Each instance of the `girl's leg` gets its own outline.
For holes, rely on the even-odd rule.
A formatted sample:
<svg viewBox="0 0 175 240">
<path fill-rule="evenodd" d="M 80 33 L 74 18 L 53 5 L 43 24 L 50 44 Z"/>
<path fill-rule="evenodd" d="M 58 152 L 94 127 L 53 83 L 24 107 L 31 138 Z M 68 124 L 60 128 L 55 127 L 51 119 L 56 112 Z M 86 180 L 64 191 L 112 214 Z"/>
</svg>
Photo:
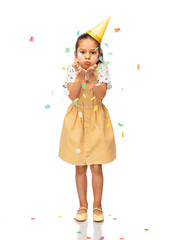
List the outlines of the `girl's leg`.
<svg viewBox="0 0 175 240">
<path fill-rule="evenodd" d="M 92 174 L 92 184 L 94 196 L 94 199 L 93 208 L 102 208 L 101 202 L 102 198 L 103 184 L 103 180 L 102 165 L 100 164 L 93 164 L 95 165 L 90 165 L 91 170 Z M 102 214 L 102 212 L 98 210 L 94 210 L 94 213 L 98 214 Z"/>
<path fill-rule="evenodd" d="M 78 195 L 80 203 L 80 207 L 86 207 L 86 208 L 88 207 L 87 196 L 87 178 L 86 173 L 87 169 L 87 165 L 83 166 L 76 166 L 76 183 Z M 82 209 L 77 212 L 79 213 L 84 213 L 87 211 L 84 209 Z"/>
</svg>

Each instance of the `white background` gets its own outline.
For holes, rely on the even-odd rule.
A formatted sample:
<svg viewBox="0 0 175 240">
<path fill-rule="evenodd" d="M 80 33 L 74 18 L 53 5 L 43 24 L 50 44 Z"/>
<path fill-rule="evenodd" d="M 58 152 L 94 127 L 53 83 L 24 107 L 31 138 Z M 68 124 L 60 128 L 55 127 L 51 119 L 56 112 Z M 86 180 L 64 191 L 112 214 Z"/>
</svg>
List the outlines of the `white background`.
<svg viewBox="0 0 175 240">
<path fill-rule="evenodd" d="M 64 93 L 63 83 L 66 72 L 62 68 L 72 63 L 75 43 L 77 38 L 77 30 L 81 34 L 89 30 L 109 16 L 111 17 L 102 42 L 102 47 L 106 61 L 110 61 L 109 68 L 111 79 L 112 89 L 108 91 L 103 101 L 109 112 L 113 126 L 116 141 L 117 157 L 115 161 L 109 164 L 103 165 L 104 185 L 102 204 L 106 218 L 102 229 L 105 239 L 115 240 L 121 237 L 128 239 L 175 239 L 174 226 L 175 202 L 174 189 L 174 162 L 175 158 L 174 149 L 175 120 L 174 109 L 175 52 L 174 17 L 173 1 L 140 0 L 126 1 L 55 1 L 51 0 L 47 1 L 32 0 L 28 1 L 4 1 L 0 2 L 0 126 L 0 224 L 2 228 L 0 235 L 3 240 L 11 239 L 86 239 L 86 235 L 92 235 L 99 225 L 94 227 L 91 220 L 84 236 L 77 236 L 77 228 L 72 220 L 79 206 L 75 183 L 75 166 L 66 163 L 58 157 L 59 142 L 64 116 L 71 101 Z M 93 198 L 91 180 L 91 173 L 88 167 L 88 190 L 89 216 L 92 215 Z M 67 47 L 71 50 L 69 54 L 64 51 Z M 124 123 L 123 127 L 118 127 L 118 122 Z M 98 236 L 94 236 L 94 240 L 101 238 L 96 231 Z M 46 104 L 50 104 L 50 109 L 45 109 Z M 120 32 L 115 32 L 114 28 L 120 28 Z M 117 221 L 111 220 L 111 217 L 116 217 Z M 35 41 L 30 42 L 31 35 Z M 140 63 L 140 71 L 136 68 Z M 32 222 L 31 217 L 37 218 Z"/>
</svg>

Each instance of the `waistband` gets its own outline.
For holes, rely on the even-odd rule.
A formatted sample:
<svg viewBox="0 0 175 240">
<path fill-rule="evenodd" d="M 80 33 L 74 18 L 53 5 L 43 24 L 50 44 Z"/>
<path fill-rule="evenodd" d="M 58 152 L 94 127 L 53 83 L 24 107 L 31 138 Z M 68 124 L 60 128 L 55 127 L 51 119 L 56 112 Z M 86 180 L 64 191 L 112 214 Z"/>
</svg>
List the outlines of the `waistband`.
<svg viewBox="0 0 175 240">
<path fill-rule="evenodd" d="M 93 107 L 98 106 L 102 104 L 102 102 L 101 102 L 97 104 L 89 107 L 83 106 L 76 104 L 79 106 L 77 107 L 89 109 L 91 108 L 95 108 Z M 75 103 L 73 102 L 72 102 L 73 104 Z"/>
</svg>

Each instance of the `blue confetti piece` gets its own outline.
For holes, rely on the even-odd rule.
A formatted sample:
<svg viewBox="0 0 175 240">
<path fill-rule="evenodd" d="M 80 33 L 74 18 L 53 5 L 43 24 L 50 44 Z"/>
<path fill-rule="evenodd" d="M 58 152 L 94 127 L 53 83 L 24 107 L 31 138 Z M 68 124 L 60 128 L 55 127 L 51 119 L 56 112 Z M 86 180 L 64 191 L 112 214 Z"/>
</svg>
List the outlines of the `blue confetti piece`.
<svg viewBox="0 0 175 240">
<path fill-rule="evenodd" d="M 78 29 L 77 34 L 78 37 L 80 33 L 80 32 Z"/>
<path fill-rule="evenodd" d="M 102 56 L 101 57 L 100 55 L 99 60 L 102 60 Z"/>
<path fill-rule="evenodd" d="M 107 85 L 110 85 L 112 83 L 108 82 L 107 81 Z"/>
<path fill-rule="evenodd" d="M 51 108 L 50 107 L 49 103 L 48 105 L 45 105 L 46 110 L 47 109 Z"/>
</svg>

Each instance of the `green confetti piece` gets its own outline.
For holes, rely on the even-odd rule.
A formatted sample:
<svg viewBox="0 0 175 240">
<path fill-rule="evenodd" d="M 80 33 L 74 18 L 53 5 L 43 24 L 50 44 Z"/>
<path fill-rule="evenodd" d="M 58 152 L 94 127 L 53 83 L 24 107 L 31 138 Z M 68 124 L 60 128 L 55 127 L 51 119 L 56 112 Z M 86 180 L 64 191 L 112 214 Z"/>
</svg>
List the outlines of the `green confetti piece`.
<svg viewBox="0 0 175 240">
<path fill-rule="evenodd" d="M 101 58 L 100 61 L 104 63 L 104 62 Z"/>
<path fill-rule="evenodd" d="M 112 52 L 107 55 L 112 55 L 113 53 Z"/>
<path fill-rule="evenodd" d="M 112 214 L 108 215 L 111 216 L 111 215 Z"/>
<path fill-rule="evenodd" d="M 94 57 L 93 60 L 94 62 Z"/>
<path fill-rule="evenodd" d="M 119 125 L 120 127 L 125 125 L 121 124 L 123 123 L 118 123 L 118 127 Z"/>
<path fill-rule="evenodd" d="M 95 50 L 95 51 L 98 50 L 99 47 L 98 46 Z"/>
<path fill-rule="evenodd" d="M 82 88 L 85 89 L 86 87 L 86 86 L 84 82 L 84 81 L 83 79 Z"/>
<path fill-rule="evenodd" d="M 79 98 L 75 99 L 73 102 L 78 108 L 78 104 L 75 102 L 78 101 Z"/>
<path fill-rule="evenodd" d="M 113 220 L 117 220 L 117 218 L 113 218 Z"/>
<path fill-rule="evenodd" d="M 79 230 L 77 233 L 81 233 Z"/>
<path fill-rule="evenodd" d="M 106 62 L 105 62 L 104 66 L 106 66 L 111 63 L 108 61 Z"/>
<path fill-rule="evenodd" d="M 106 46 L 109 46 L 107 45 L 109 44 L 105 43 Z"/>
<path fill-rule="evenodd" d="M 70 48 L 66 48 L 65 50 L 67 54 L 68 53 L 70 52 Z"/>
<path fill-rule="evenodd" d="M 101 70 L 100 69 L 100 66 L 96 68 L 97 71 Z"/>
</svg>

